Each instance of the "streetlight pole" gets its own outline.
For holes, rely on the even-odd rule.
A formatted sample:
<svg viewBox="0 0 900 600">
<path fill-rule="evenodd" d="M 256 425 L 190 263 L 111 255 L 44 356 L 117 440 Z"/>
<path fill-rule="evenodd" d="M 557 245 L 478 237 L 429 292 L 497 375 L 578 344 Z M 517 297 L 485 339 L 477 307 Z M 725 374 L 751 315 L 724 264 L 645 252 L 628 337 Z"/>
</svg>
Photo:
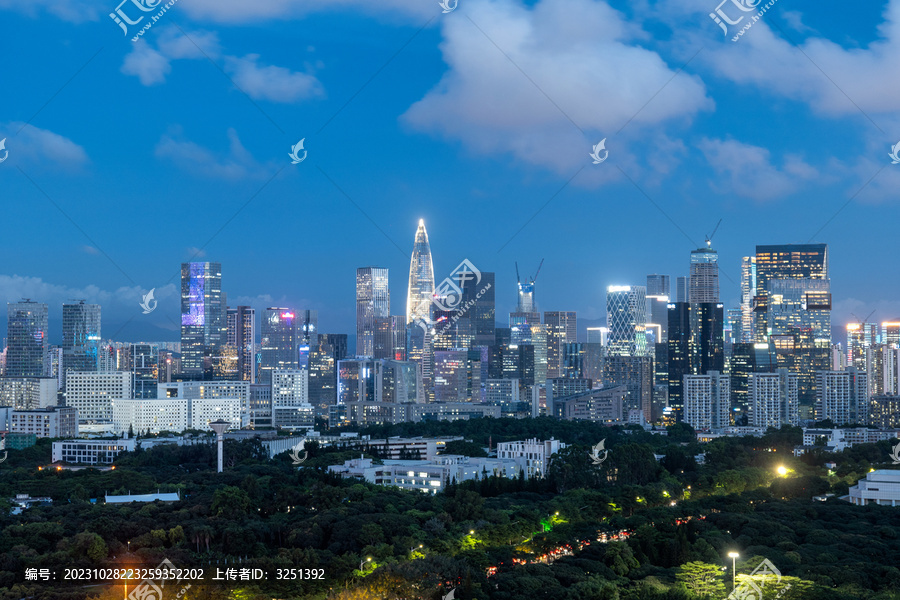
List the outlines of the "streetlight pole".
<svg viewBox="0 0 900 600">
<path fill-rule="evenodd" d="M 732 570 L 732 577 L 733 581 L 732 590 L 733 592 L 735 588 L 735 579 L 736 573 L 735 569 L 736 559 L 739 555 L 738 553 L 734 552 L 728 552 L 728 556 L 732 558 L 733 567 Z"/>
</svg>

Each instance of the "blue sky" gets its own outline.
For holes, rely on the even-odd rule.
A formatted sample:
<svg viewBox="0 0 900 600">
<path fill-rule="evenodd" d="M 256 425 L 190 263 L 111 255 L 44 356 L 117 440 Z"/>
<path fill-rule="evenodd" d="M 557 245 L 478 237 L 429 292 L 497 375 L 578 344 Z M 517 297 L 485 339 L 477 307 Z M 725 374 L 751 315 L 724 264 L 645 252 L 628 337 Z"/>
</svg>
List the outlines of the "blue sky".
<svg viewBox="0 0 900 600">
<path fill-rule="evenodd" d="M 394 314 L 403 314 L 410 253 L 418 218 L 426 219 L 439 281 L 465 258 L 497 276 L 498 315 L 514 308 L 516 262 L 529 274 L 545 259 L 536 290 L 539 309 L 576 310 L 585 324 L 604 319 L 607 284 L 643 284 L 647 273 L 686 274 L 690 251 L 722 219 L 713 243 L 720 253 L 723 301 L 736 305 L 740 258 L 760 244 L 817 241 L 830 244 L 835 330 L 855 314 L 884 320 L 900 316 L 900 290 L 893 253 L 900 171 L 887 155 L 900 138 L 900 0 L 877 1 L 838 10 L 807 0 L 779 0 L 734 43 L 730 37 L 749 21 L 756 0 L 728 0 L 720 9 L 733 20 L 746 16 L 725 35 L 709 16 L 717 1 L 463 0 L 446 15 L 436 1 L 180 0 L 135 43 L 130 39 L 150 17 L 124 33 L 108 16 L 117 0 L 0 0 L 0 50 L 3 54 L 0 131 L 10 155 L 0 166 L 3 221 L 0 295 L 5 302 L 27 297 L 49 303 L 57 339 L 62 301 L 82 297 L 104 305 L 104 338 L 177 340 L 179 264 L 193 257 L 222 262 L 228 302 L 319 309 L 321 331 L 354 331 L 354 272 L 359 265 L 390 267 Z M 155 287 L 159 309 L 144 316 L 137 302 Z M 604 137 L 610 158 L 595 166 L 587 154 Z M 293 166 L 287 153 L 305 137 L 306 161 Z M 144 14 L 129 0 L 120 7 L 132 20 Z"/>
</svg>

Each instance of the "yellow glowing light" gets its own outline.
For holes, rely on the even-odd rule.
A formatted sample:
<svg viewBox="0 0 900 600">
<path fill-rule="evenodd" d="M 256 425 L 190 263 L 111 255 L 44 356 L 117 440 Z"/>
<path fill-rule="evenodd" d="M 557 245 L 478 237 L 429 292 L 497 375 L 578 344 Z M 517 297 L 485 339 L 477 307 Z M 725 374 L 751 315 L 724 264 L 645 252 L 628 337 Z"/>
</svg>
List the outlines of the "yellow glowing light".
<svg viewBox="0 0 900 600">
<path fill-rule="evenodd" d="M 788 470 L 783 466 L 779 466 L 777 469 L 778 474 L 782 476 L 784 476 L 787 474 Z"/>
</svg>

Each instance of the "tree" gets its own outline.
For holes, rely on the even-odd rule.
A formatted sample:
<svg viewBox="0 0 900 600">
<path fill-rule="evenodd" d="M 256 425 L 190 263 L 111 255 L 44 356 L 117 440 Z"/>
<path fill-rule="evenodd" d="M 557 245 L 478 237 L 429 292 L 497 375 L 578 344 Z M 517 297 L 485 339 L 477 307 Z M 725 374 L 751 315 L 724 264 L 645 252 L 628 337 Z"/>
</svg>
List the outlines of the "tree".
<svg viewBox="0 0 900 600">
<path fill-rule="evenodd" d="M 725 595 L 725 586 L 721 579 L 722 572 L 719 566 L 694 560 L 681 566 L 676 576 L 677 581 L 683 585 L 692 596 L 702 598 L 719 598 Z"/>
<path fill-rule="evenodd" d="M 232 486 L 226 486 L 223 488 L 216 490 L 211 507 L 213 514 L 230 518 L 237 518 L 246 515 L 250 504 L 250 500 L 249 496 L 245 491 L 238 487 Z"/>
</svg>

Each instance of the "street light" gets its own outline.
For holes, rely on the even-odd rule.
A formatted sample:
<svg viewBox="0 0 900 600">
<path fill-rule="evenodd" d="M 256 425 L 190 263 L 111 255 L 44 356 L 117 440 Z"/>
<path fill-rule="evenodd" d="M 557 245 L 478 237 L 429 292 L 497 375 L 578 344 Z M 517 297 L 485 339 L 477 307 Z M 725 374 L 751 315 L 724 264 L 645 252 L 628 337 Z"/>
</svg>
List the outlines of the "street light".
<svg viewBox="0 0 900 600">
<path fill-rule="evenodd" d="M 474 535 L 475 531 L 474 530 L 470 530 L 469 533 L 469 535 Z"/>
<path fill-rule="evenodd" d="M 360 565 L 359 570 L 363 572 L 363 568 L 366 563 L 371 561 L 372 559 L 370 556 L 363 561 L 360 562 Z"/>
<path fill-rule="evenodd" d="M 411 554 L 415 552 L 417 549 L 421 549 L 423 548 L 423 544 L 420 544 L 416 547 L 410 548 L 410 549 L 409 553 Z"/>
<path fill-rule="evenodd" d="M 735 563 L 736 559 L 740 555 L 736 552 L 730 552 L 729 551 L 728 556 L 732 558 L 733 565 L 732 572 L 732 577 L 733 581 L 732 592 L 735 588 Z"/>
<path fill-rule="evenodd" d="M 783 466 L 779 466 L 777 469 L 778 474 L 781 476 L 785 476 L 788 472 L 787 468 Z"/>
</svg>

